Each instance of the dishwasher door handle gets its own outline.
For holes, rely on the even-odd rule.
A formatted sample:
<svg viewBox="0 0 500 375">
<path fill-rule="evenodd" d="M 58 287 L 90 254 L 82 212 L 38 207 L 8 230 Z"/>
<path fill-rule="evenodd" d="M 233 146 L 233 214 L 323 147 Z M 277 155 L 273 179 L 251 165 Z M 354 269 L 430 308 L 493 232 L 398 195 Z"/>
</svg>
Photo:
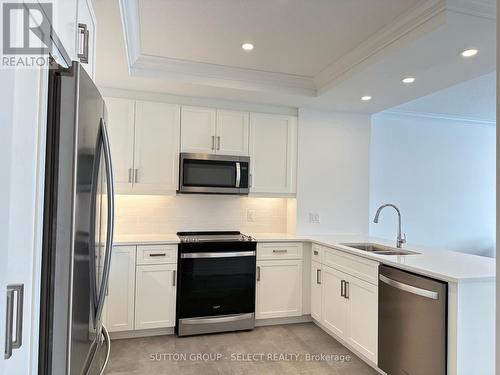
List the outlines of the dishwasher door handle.
<svg viewBox="0 0 500 375">
<path fill-rule="evenodd" d="M 379 279 L 386 284 L 395 288 L 414 294 L 427 298 L 431 299 L 438 300 L 439 296 L 438 292 L 436 292 L 425 289 L 420 288 L 410 285 L 399 282 L 383 275 L 379 275 Z"/>
</svg>

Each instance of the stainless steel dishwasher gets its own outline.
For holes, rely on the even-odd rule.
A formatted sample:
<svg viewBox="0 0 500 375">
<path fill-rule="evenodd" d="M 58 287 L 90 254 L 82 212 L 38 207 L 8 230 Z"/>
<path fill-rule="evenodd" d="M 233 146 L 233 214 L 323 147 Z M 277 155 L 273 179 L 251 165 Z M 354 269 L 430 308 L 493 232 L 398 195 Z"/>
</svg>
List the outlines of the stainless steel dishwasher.
<svg viewBox="0 0 500 375">
<path fill-rule="evenodd" d="M 378 367 L 390 375 L 446 375 L 447 293 L 447 283 L 409 273 L 390 267 L 381 265 L 379 271 Z"/>
</svg>

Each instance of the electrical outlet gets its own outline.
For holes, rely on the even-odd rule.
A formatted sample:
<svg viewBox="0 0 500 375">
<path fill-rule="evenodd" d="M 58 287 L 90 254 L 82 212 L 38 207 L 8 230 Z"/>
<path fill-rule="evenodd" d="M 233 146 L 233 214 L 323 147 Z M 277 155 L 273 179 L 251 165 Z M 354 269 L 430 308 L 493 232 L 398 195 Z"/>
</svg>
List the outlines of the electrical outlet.
<svg viewBox="0 0 500 375">
<path fill-rule="evenodd" d="M 320 222 L 320 215 L 317 213 L 309 213 L 309 222 L 313 224 L 319 224 Z"/>
<path fill-rule="evenodd" d="M 255 210 L 248 209 L 246 213 L 247 215 L 247 219 L 246 217 L 247 222 L 254 222 L 255 220 Z"/>
</svg>

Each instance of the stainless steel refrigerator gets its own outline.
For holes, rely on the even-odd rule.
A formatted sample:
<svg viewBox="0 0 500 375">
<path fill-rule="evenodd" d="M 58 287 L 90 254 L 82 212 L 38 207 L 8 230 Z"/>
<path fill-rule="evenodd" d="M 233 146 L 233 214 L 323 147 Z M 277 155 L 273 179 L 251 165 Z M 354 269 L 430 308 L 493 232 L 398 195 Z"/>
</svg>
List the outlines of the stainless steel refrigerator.
<svg viewBox="0 0 500 375">
<path fill-rule="evenodd" d="M 101 374 L 109 355 L 109 338 L 102 324 L 102 314 L 107 290 L 113 234 L 114 201 L 111 157 L 106 126 L 107 115 L 104 101 L 92 80 L 78 63 L 74 62 L 70 68 L 54 67 L 49 72 L 49 90 L 44 217 L 40 326 L 39 374 Z"/>
</svg>

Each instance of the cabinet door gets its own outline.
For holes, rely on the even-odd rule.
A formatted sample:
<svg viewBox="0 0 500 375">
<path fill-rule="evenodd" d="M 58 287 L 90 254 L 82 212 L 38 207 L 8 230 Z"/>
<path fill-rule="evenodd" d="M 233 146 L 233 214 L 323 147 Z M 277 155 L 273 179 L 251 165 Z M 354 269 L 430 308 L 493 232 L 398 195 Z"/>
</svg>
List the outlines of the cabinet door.
<svg viewBox="0 0 500 375">
<path fill-rule="evenodd" d="M 53 28 L 65 49 L 69 57 L 73 60 L 77 60 L 77 52 L 75 46 L 75 41 L 77 37 L 77 26 L 76 22 L 77 18 L 77 0 L 58 0 L 49 3 L 53 4 L 52 25 Z M 37 0 L 40 3 L 46 3 L 45 1 Z"/>
<path fill-rule="evenodd" d="M 378 287 L 374 285 L 356 278 L 351 277 L 348 281 L 347 293 L 349 304 L 349 326 L 347 332 L 347 341 L 357 350 L 375 363 L 377 363 L 378 312 Z"/>
<path fill-rule="evenodd" d="M 151 265 L 137 266 L 136 273 L 136 301 L 135 324 L 135 329 L 143 329 L 173 327 L 175 326 L 176 282 L 176 264 L 167 264 L 163 265 Z"/>
<path fill-rule="evenodd" d="M 302 260 L 279 260 L 275 261 L 269 260 L 257 262 L 256 314 L 257 319 L 299 316 L 302 315 Z"/>
<path fill-rule="evenodd" d="M 134 152 L 134 109 L 135 105 L 133 100 L 117 98 L 105 98 L 108 115 L 108 128 L 113 168 L 113 174 L 115 185 L 115 191 L 119 193 L 128 192 L 132 191 L 132 174 L 134 162 L 133 158 Z"/>
<path fill-rule="evenodd" d="M 136 246 L 115 246 L 112 250 L 109 280 L 108 295 L 106 299 L 106 326 L 109 332 L 120 331 L 134 330 L 134 297 L 135 275 L 135 262 Z"/>
<path fill-rule="evenodd" d="M 182 106 L 181 113 L 181 152 L 200 153 L 215 153 L 216 143 L 216 110 L 211 108 L 195 107 Z"/>
<path fill-rule="evenodd" d="M 297 137 L 297 125 L 295 117 L 264 114 L 250 113 L 250 149 L 252 181 L 251 192 L 258 193 L 293 194 L 296 188 L 296 159 Z"/>
<path fill-rule="evenodd" d="M 216 154 L 247 156 L 249 155 L 249 113 L 245 112 L 221 110 L 217 110 L 216 147 Z"/>
<path fill-rule="evenodd" d="M 323 287 L 322 294 L 322 321 L 325 327 L 335 334 L 341 337 L 345 336 L 348 325 L 348 300 L 341 295 L 341 290 L 342 280 L 347 280 L 349 276 L 330 267 L 323 265 L 322 272 L 322 283 Z"/>
<path fill-rule="evenodd" d="M 174 193 L 177 188 L 178 178 L 178 169 L 180 122 L 180 106 L 157 102 L 136 101 L 135 114 L 135 135 L 134 166 L 135 170 L 134 179 L 134 193 L 163 193 L 170 192 Z"/>
<path fill-rule="evenodd" d="M 95 70 L 95 57 L 96 35 L 96 20 L 91 0 L 78 0 L 77 13 L 76 53 L 86 55 L 83 57 L 79 57 L 77 61 L 80 61 L 82 66 L 87 72 L 92 79 L 96 78 L 94 74 Z M 87 30 L 87 36 L 81 33 L 82 30 Z"/>
<path fill-rule="evenodd" d="M 322 266 L 319 262 L 312 261 L 311 266 L 311 317 L 321 322 L 322 312 Z"/>
</svg>

